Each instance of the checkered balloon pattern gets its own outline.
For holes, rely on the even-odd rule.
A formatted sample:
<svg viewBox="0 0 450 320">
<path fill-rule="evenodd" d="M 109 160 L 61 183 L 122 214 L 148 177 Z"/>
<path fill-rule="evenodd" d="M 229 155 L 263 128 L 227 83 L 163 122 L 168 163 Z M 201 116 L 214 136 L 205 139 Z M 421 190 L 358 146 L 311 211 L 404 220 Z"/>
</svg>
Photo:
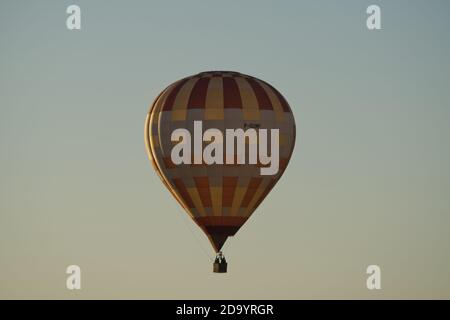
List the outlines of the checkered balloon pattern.
<svg viewBox="0 0 450 320">
<path fill-rule="evenodd" d="M 164 184 L 180 204 L 209 238 L 214 249 L 220 251 L 227 238 L 234 235 L 247 220 L 272 189 L 284 172 L 291 157 L 295 142 L 296 130 L 293 114 L 285 98 L 271 85 L 257 78 L 236 72 L 224 71 L 209 71 L 190 76 L 175 82 L 162 91 L 150 107 L 145 126 L 145 137 L 148 154 L 154 168 Z M 279 171 L 274 175 L 261 175 L 262 163 L 250 164 L 214 164 L 174 164 L 171 159 L 171 151 L 175 143 L 171 139 L 171 134 L 175 129 L 184 128 L 193 133 L 194 121 L 202 121 L 203 131 L 213 127 L 220 130 L 241 128 L 273 129 L 279 129 Z"/>
</svg>

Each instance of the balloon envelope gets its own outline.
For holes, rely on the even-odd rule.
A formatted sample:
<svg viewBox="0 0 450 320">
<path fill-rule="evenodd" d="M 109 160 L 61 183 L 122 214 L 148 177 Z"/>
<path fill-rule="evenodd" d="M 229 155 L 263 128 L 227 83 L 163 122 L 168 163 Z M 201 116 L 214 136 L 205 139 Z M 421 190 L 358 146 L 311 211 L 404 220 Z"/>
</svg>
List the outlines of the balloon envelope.
<svg viewBox="0 0 450 320">
<path fill-rule="evenodd" d="M 284 172 L 291 156 L 295 142 L 295 121 L 291 110 L 286 100 L 277 90 L 267 83 L 254 77 L 231 71 L 209 71 L 187 77 L 172 84 L 160 93 L 153 103 L 147 116 L 145 127 L 145 137 L 148 154 L 154 168 L 165 185 L 180 204 L 208 237 L 216 251 L 220 250 L 228 237 L 234 236 L 268 194 Z M 214 128 L 224 133 L 226 129 L 241 129 L 245 130 L 278 129 L 279 135 L 279 167 L 275 175 L 261 175 L 261 168 L 266 166 L 259 161 L 254 164 L 233 162 L 220 164 L 206 164 L 201 153 L 210 142 L 202 141 L 200 150 L 194 150 L 191 163 L 175 164 L 172 158 L 172 150 L 177 141 L 172 141 L 172 133 L 177 129 L 186 129 L 192 133 L 191 142 L 199 137 L 194 137 L 194 121 L 201 121 L 202 131 Z M 267 139 L 269 154 L 271 140 Z M 228 150 L 224 147 L 224 160 Z M 248 139 L 246 148 L 250 149 Z"/>
</svg>

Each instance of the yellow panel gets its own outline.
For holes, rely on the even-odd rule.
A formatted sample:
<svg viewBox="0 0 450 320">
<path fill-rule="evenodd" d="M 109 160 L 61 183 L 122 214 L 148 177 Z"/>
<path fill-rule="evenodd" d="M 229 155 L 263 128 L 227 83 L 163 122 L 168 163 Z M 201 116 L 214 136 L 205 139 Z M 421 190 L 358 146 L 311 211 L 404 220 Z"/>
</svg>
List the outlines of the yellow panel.
<svg viewBox="0 0 450 320">
<path fill-rule="evenodd" d="M 237 186 L 234 193 L 232 205 L 230 212 L 230 216 L 233 216 L 237 215 L 245 193 L 246 193 L 247 187 Z"/>
<path fill-rule="evenodd" d="M 181 110 L 173 110 L 171 113 L 171 120 L 174 121 L 184 121 L 186 118 L 187 113 L 187 109 L 183 109 Z"/>
<path fill-rule="evenodd" d="M 214 216 L 221 216 L 222 214 L 222 187 L 210 187 L 210 191 L 212 203 L 213 211 Z"/>
<path fill-rule="evenodd" d="M 280 147 L 281 147 L 285 146 L 287 142 L 287 138 L 286 134 L 279 134 L 279 143 Z"/>
<path fill-rule="evenodd" d="M 223 81 L 221 77 L 212 77 L 209 83 L 207 92 L 206 96 L 205 109 L 205 120 L 219 120 L 224 119 L 224 106 L 223 85 Z"/>
<path fill-rule="evenodd" d="M 187 190 L 195 206 L 202 216 L 206 216 L 207 215 L 205 211 L 202 203 L 197 189 L 193 187 L 189 188 L 187 188 Z"/>
<path fill-rule="evenodd" d="M 260 118 L 258 102 L 255 94 L 253 89 L 246 79 L 242 77 L 236 77 L 235 80 L 238 86 L 241 95 L 243 111 L 243 120 L 259 120 Z"/>
<path fill-rule="evenodd" d="M 284 119 L 284 112 L 281 103 L 276 95 L 270 87 L 263 82 L 259 80 L 255 79 L 255 81 L 257 81 L 263 88 L 267 94 L 271 102 L 273 108 L 275 112 L 277 122 L 282 122 Z"/>
<path fill-rule="evenodd" d="M 198 80 L 198 78 L 191 78 L 185 83 L 177 94 L 172 109 L 172 121 L 181 121 L 186 119 L 186 115 L 187 107 L 189 100 L 191 92 L 195 84 Z"/>
<path fill-rule="evenodd" d="M 158 136 L 153 135 L 151 138 L 153 142 L 155 148 L 156 148 L 160 147 Z"/>
</svg>

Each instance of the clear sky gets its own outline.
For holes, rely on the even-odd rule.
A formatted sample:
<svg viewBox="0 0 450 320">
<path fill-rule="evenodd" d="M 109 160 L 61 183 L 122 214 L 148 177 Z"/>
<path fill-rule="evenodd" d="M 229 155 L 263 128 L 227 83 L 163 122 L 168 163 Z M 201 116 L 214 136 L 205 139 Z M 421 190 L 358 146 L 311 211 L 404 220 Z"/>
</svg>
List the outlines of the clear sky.
<svg viewBox="0 0 450 320">
<path fill-rule="evenodd" d="M 267 299 L 340 298 L 450 298 L 450 36 L 450 1 L 255 1 L 0 1 L 0 298 L 187 298 L 263 298 Z M 214 255 L 207 240 L 167 191 L 151 167 L 145 151 L 143 134 L 145 117 L 150 103 L 165 86 L 183 77 L 206 70 L 233 70 L 259 77 L 275 86 L 288 99 L 297 121 L 297 144 L 285 175 L 239 233 L 225 245 L 230 273 L 212 274 L 210 257 Z M 82 269 L 82 291 L 70 291 L 65 288 L 66 266 L 77 263 Z M 82 11 L 82 30 L 70 32 L 65 25 L 67 5 L 78 4 Z M 377 263 L 382 269 L 382 290 L 369 291 L 366 287 L 366 266 Z M 366 28 L 366 7 L 371 4 L 381 5 L 382 30 L 370 31 Z"/>
</svg>

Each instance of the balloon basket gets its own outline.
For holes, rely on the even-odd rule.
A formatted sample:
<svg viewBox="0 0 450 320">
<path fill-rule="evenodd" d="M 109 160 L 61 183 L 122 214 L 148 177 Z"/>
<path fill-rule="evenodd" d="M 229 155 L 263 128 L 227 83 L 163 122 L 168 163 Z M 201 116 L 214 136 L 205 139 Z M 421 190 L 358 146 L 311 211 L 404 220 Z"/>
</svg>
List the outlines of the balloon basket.
<svg viewBox="0 0 450 320">
<path fill-rule="evenodd" d="M 224 256 L 221 251 L 219 251 L 216 256 L 216 258 L 213 264 L 213 272 L 216 273 L 226 273 L 227 271 L 227 262 Z"/>
<path fill-rule="evenodd" d="M 227 263 L 225 262 L 215 262 L 213 265 L 213 272 L 216 273 L 227 273 Z"/>
</svg>

